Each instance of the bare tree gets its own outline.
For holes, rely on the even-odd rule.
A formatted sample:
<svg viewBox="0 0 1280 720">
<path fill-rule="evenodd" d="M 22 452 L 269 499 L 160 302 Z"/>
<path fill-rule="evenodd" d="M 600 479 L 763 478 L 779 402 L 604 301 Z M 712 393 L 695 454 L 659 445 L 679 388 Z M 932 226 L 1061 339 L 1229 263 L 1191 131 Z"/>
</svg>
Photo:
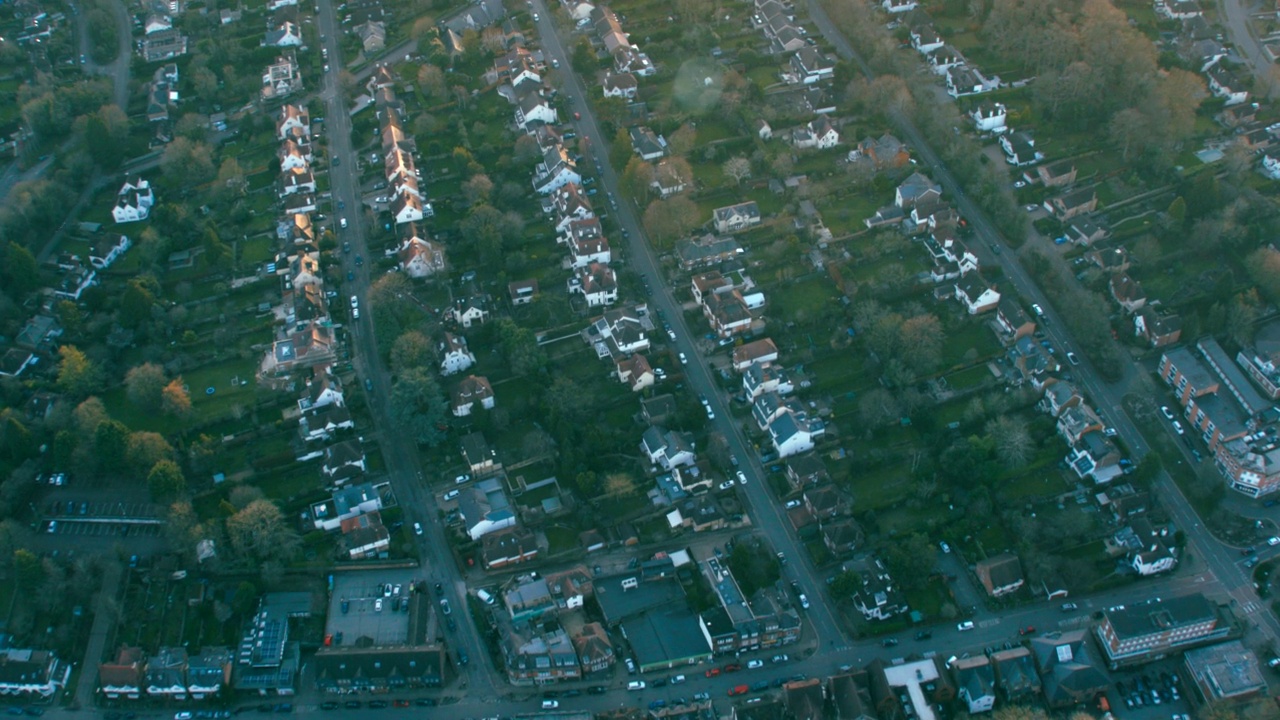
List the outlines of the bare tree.
<svg viewBox="0 0 1280 720">
<path fill-rule="evenodd" d="M 744 179 L 751 177 L 751 165 L 749 160 L 741 155 L 728 160 L 723 164 L 722 169 L 724 175 L 733 179 L 739 186 Z"/>
<path fill-rule="evenodd" d="M 1034 446 L 1031 438 L 1024 424 L 1005 415 L 1002 415 L 988 422 L 985 430 L 994 440 L 996 453 L 1001 462 L 1007 466 L 1014 468 L 1024 467 L 1032 458 L 1034 451 Z"/>
</svg>

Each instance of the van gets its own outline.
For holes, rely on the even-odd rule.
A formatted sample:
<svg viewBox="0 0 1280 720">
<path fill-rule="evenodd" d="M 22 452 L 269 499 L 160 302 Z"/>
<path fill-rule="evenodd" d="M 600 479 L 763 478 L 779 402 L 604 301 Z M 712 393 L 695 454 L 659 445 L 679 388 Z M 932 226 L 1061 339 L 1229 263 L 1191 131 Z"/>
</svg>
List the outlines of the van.
<svg viewBox="0 0 1280 720">
<path fill-rule="evenodd" d="M 483 589 L 479 589 L 477 592 L 477 597 L 487 605 L 494 605 L 495 601 L 494 597 L 487 591 Z"/>
</svg>

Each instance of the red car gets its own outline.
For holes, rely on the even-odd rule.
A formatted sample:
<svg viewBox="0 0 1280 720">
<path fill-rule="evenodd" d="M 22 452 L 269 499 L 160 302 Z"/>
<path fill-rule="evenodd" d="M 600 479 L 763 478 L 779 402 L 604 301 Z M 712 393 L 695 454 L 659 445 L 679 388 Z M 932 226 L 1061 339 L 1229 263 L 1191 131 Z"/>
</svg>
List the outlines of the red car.
<svg viewBox="0 0 1280 720">
<path fill-rule="evenodd" d="M 398 699 L 393 702 L 393 706 L 397 708 L 408 708 L 410 705 L 409 701 L 405 699 Z"/>
<path fill-rule="evenodd" d="M 726 664 L 723 668 L 724 673 L 729 673 L 736 672 L 742 670 L 742 665 L 735 663 L 730 664 Z"/>
<path fill-rule="evenodd" d="M 1032 634 L 1036 632 L 1036 628 L 1033 626 L 1029 626 L 1022 628 L 1019 632 L 1020 635 L 1024 636 Z"/>
<path fill-rule="evenodd" d="M 709 678 L 714 677 L 720 675 L 721 671 L 719 668 L 713 667 L 705 671 L 705 677 Z"/>
<path fill-rule="evenodd" d="M 745 694 L 749 692 L 749 686 L 745 685 L 739 685 L 729 689 L 727 694 L 731 697 Z"/>
</svg>

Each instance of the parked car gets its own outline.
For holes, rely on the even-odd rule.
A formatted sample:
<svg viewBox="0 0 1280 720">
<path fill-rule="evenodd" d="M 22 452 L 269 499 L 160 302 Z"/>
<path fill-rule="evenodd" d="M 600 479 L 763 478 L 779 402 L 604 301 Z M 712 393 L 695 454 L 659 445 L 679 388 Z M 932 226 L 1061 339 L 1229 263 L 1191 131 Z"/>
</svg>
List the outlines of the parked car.
<svg viewBox="0 0 1280 720">
<path fill-rule="evenodd" d="M 972 630 L 975 628 L 975 624 L 971 621 L 965 621 L 957 624 L 957 630 L 961 632 Z"/>
<path fill-rule="evenodd" d="M 1175 418 L 1168 406 L 1161 406 L 1160 409 L 1161 414 L 1168 420 L 1173 421 Z"/>
</svg>

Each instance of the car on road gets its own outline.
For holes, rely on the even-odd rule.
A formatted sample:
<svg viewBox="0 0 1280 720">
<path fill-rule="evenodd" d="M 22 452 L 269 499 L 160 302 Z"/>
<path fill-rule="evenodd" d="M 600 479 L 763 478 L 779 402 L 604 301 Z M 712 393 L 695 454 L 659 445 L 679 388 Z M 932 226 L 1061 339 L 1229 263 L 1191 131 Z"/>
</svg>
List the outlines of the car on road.
<svg viewBox="0 0 1280 720">
<path fill-rule="evenodd" d="M 342 217 L 341 219 L 340 217 L 340 227 L 344 229 L 348 227 L 348 223 L 346 218 Z"/>
<path fill-rule="evenodd" d="M 470 474 L 461 474 L 456 476 L 454 480 L 455 484 L 464 484 L 470 481 L 471 477 Z"/>
<path fill-rule="evenodd" d="M 1019 629 L 1019 635 L 1024 636 L 1032 634 L 1036 632 L 1036 628 L 1033 626 L 1027 626 Z"/>
<path fill-rule="evenodd" d="M 353 309 L 357 308 L 359 303 L 358 298 L 355 294 L 350 297 L 350 305 Z"/>
<path fill-rule="evenodd" d="M 1018 180 L 1014 182 L 1013 187 L 1019 189 L 1026 187 L 1027 183 L 1023 180 Z"/>
<path fill-rule="evenodd" d="M 634 660 L 630 657 L 625 658 L 625 663 L 627 670 L 628 674 L 634 674 L 637 669 Z"/>
<path fill-rule="evenodd" d="M 666 328 L 666 332 L 670 340 L 674 342 L 676 339 L 676 335 L 673 329 L 668 325 Z"/>
<path fill-rule="evenodd" d="M 360 255 L 356 255 L 355 260 L 355 265 L 358 267 L 362 266 L 364 263 L 363 257 Z"/>
<path fill-rule="evenodd" d="M 1174 420 L 1172 424 L 1174 429 L 1178 435 L 1184 435 L 1185 430 L 1179 421 Z"/>
<path fill-rule="evenodd" d="M 924 640 L 931 639 L 932 635 L 932 631 L 922 630 L 916 633 L 914 637 L 915 640 L 920 641 Z"/>
<path fill-rule="evenodd" d="M 951 548 L 948 543 L 944 541 L 940 541 L 939 546 L 943 553 L 951 553 Z"/>
<path fill-rule="evenodd" d="M 591 686 L 587 688 L 587 694 L 598 695 L 604 694 L 607 692 L 607 688 L 604 686 L 595 685 L 597 686 Z"/>
<path fill-rule="evenodd" d="M 415 522 L 413 526 L 415 535 L 422 536 L 424 533 L 424 531 L 420 523 L 421 522 Z"/>
<path fill-rule="evenodd" d="M 1044 312 L 1041 306 L 1036 303 L 1032 303 L 1031 307 L 1034 313 L 1038 317 L 1044 317 Z"/>
<path fill-rule="evenodd" d="M 375 601 L 374 606 L 375 612 L 381 612 L 383 608 L 383 599 L 378 597 Z"/>
<path fill-rule="evenodd" d="M 708 403 L 704 407 L 708 419 L 713 420 L 715 419 L 715 414 L 713 410 Z"/>
<path fill-rule="evenodd" d="M 627 689 L 629 691 L 640 691 L 644 690 L 647 686 L 646 682 L 642 680 L 628 682 Z"/>
<path fill-rule="evenodd" d="M 1063 603 L 1060 607 L 1061 611 L 1065 612 L 1069 612 L 1078 610 L 1078 607 L 1076 603 L 1069 602 L 1067 603 Z"/>
<path fill-rule="evenodd" d="M 807 597 L 804 593 L 799 593 L 799 600 L 802 608 L 806 610 L 810 608 L 810 602 Z"/>
<path fill-rule="evenodd" d="M 442 611 L 446 616 L 451 614 L 451 607 L 449 602 L 447 598 L 443 598 L 440 600 L 440 604 Z"/>
<path fill-rule="evenodd" d="M 683 364 L 687 364 L 688 360 L 686 354 L 680 351 L 679 355 L 679 359 L 682 365 Z"/>
<path fill-rule="evenodd" d="M 1066 355 L 1067 360 L 1073 365 L 1079 365 L 1079 360 L 1074 352 L 1068 351 Z"/>
<path fill-rule="evenodd" d="M 719 667 L 711 667 L 704 672 L 705 677 L 710 678 L 718 676 L 722 673 Z"/>
<path fill-rule="evenodd" d="M 540 17 L 538 13 L 533 13 L 532 17 L 534 22 L 538 22 L 540 19 Z"/>
<path fill-rule="evenodd" d="M 890 647 L 897 646 L 900 642 L 895 638 L 885 638 L 882 642 L 882 647 Z"/>
<path fill-rule="evenodd" d="M 753 659 L 748 662 L 747 667 L 749 669 L 756 669 L 764 667 L 764 661 L 757 659 Z"/>
<path fill-rule="evenodd" d="M 1173 421 L 1175 418 L 1168 406 L 1161 406 L 1160 409 L 1161 414 L 1168 420 Z"/>
<path fill-rule="evenodd" d="M 788 654 L 777 654 L 772 657 L 771 660 L 774 663 L 784 663 L 790 660 Z"/>
<path fill-rule="evenodd" d="M 354 275 L 354 271 L 348 271 L 347 276 L 347 280 L 350 281 L 354 281 L 355 277 Z"/>
<path fill-rule="evenodd" d="M 1028 212 L 1035 212 L 1039 206 L 1035 204 L 1028 204 L 1023 208 Z"/>
<path fill-rule="evenodd" d="M 337 204 L 338 209 L 341 211 L 341 210 L 345 210 L 345 203 L 343 200 L 339 200 Z"/>
<path fill-rule="evenodd" d="M 192 720 L 193 716 L 192 712 L 185 711 L 175 713 L 174 720 Z"/>
<path fill-rule="evenodd" d="M 350 242 L 344 242 L 342 248 L 344 254 L 349 254 L 351 250 Z"/>
<path fill-rule="evenodd" d="M 559 709 L 559 702 L 556 700 L 541 700 L 541 709 L 545 710 L 552 709 Z"/>
<path fill-rule="evenodd" d="M 971 621 L 965 621 L 957 624 L 957 631 L 962 632 L 972 630 L 975 628 L 975 624 Z"/>
</svg>

